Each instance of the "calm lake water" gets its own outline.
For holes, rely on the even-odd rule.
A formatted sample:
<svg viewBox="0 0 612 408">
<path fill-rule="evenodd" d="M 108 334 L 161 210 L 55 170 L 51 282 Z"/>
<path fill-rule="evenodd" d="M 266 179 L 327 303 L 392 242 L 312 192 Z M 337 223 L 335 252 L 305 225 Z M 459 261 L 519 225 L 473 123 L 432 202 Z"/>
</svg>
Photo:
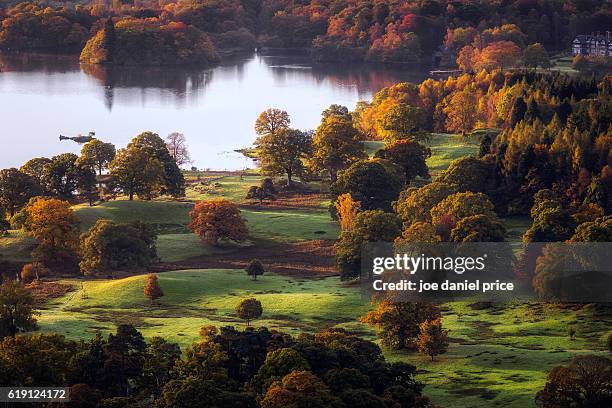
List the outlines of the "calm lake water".
<svg viewBox="0 0 612 408">
<path fill-rule="evenodd" d="M 99 139 L 114 143 L 119 149 L 142 131 L 153 131 L 164 137 L 175 130 L 186 135 L 195 167 L 202 169 L 240 169 L 254 166 L 251 161 L 232 151 L 251 145 L 255 137 L 253 125 L 259 113 L 272 106 L 289 112 L 293 128 L 312 129 L 319 124 L 321 111 L 333 103 L 341 104 L 353 109 L 357 101 L 370 98 L 380 88 L 401 81 L 419 82 L 426 76 L 425 72 L 366 66 L 311 65 L 305 58 L 290 56 L 262 56 L 258 55 L 235 57 L 212 69 L 176 68 L 111 68 L 80 65 L 75 57 L 32 55 L 0 56 L 0 168 L 18 167 L 32 157 L 48 157 L 65 152 L 79 153 L 80 146 L 72 141 L 58 141 L 59 134 L 73 136 L 94 131 Z"/>
</svg>

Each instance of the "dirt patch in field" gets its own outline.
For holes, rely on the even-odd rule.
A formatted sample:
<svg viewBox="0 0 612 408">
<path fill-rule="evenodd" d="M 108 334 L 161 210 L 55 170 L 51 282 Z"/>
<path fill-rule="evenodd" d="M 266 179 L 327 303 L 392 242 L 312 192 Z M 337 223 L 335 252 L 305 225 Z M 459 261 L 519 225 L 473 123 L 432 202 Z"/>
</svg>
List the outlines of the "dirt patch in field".
<svg viewBox="0 0 612 408">
<path fill-rule="evenodd" d="M 54 298 L 58 298 L 63 296 L 67 293 L 75 290 L 73 285 L 66 284 L 53 281 L 34 281 L 26 286 L 30 291 L 33 297 L 37 303 L 43 303 L 49 300 Z"/>
<path fill-rule="evenodd" d="M 337 274 L 334 262 L 333 240 L 312 240 L 303 242 L 287 244 L 281 244 L 257 245 L 250 247 L 241 248 L 231 253 L 197 257 L 174 263 L 160 263 L 151 268 L 155 271 L 162 271 L 186 269 L 202 269 L 215 268 L 238 269 L 245 268 L 252 259 L 259 259 L 268 271 L 295 277 L 327 276 Z"/>
<path fill-rule="evenodd" d="M 240 206 L 244 208 L 261 210 L 264 209 L 296 209 L 315 208 L 320 209 L 322 202 L 329 199 L 329 194 L 317 193 L 297 193 L 291 192 L 289 193 L 282 193 L 274 200 L 265 200 L 261 203 L 257 200 L 245 200 Z"/>
</svg>

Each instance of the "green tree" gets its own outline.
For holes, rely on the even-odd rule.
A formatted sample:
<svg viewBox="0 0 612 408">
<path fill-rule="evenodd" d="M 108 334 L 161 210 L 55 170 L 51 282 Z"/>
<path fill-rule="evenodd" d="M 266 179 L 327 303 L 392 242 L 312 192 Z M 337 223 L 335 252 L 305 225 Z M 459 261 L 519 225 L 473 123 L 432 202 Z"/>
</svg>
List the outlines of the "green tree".
<svg viewBox="0 0 612 408">
<path fill-rule="evenodd" d="M 93 206 L 93 204 L 99 197 L 99 192 L 96 184 L 97 182 L 95 171 L 91 168 L 87 166 L 84 166 L 79 164 L 76 169 L 77 173 L 77 191 L 81 199 L 86 199 L 90 206 Z"/>
<path fill-rule="evenodd" d="M 263 311 L 262 307 L 261 302 L 254 298 L 247 298 L 240 301 L 236 308 L 236 313 L 238 317 L 246 321 L 248 327 L 251 321 L 258 318 L 262 315 Z"/>
<path fill-rule="evenodd" d="M 107 390 L 113 395 L 124 396 L 129 396 L 140 381 L 147 356 L 146 352 L 147 346 L 142 334 L 129 324 L 121 324 L 117 326 L 116 334 L 109 334 L 108 339 L 104 347 L 104 352 L 106 356 L 104 364 L 104 371 L 106 386 Z"/>
<path fill-rule="evenodd" d="M 71 199 L 78 186 L 78 168 L 77 164 L 78 156 L 71 153 L 65 153 L 52 157 L 50 162 L 43 167 L 43 189 L 50 194 L 63 199 Z"/>
<path fill-rule="evenodd" d="M 282 381 L 274 384 L 270 387 L 261 402 L 261 408 L 304 407 L 320 408 L 337 406 L 341 403 L 337 398 L 333 396 L 326 385 L 315 375 L 308 371 L 294 371 L 284 376 Z"/>
<path fill-rule="evenodd" d="M 34 316 L 36 313 L 34 308 L 35 303 L 30 291 L 25 288 L 15 281 L 8 280 L 0 285 L 0 337 L 10 336 L 14 338 L 18 332 L 24 332 L 32 330 L 37 327 L 36 320 Z"/>
<path fill-rule="evenodd" d="M 440 174 L 436 181 L 450 185 L 455 185 L 460 191 L 485 192 L 491 183 L 491 175 L 494 170 L 492 165 L 483 160 L 472 157 L 462 157 L 451 162 L 448 168 Z"/>
<path fill-rule="evenodd" d="M 598 218 L 591 222 L 585 222 L 579 225 L 576 229 L 570 240 L 573 242 L 612 242 L 612 215 Z"/>
<path fill-rule="evenodd" d="M 524 98 L 521 95 L 514 100 L 510 116 L 510 125 L 513 129 L 517 124 L 525 119 L 525 115 L 527 111 L 527 105 Z"/>
<path fill-rule="evenodd" d="M 40 187 L 34 178 L 14 168 L 0 170 L 0 214 L 2 209 L 6 211 L 10 218 L 29 201 L 30 198 L 35 196 L 40 193 Z"/>
<path fill-rule="evenodd" d="M 396 200 L 404 184 L 404 180 L 402 172 L 396 165 L 385 160 L 378 159 L 360 161 L 352 165 L 347 169 L 339 173 L 339 176 L 336 182 L 332 184 L 331 191 L 334 198 L 346 193 L 349 193 L 355 201 L 360 201 L 362 210 L 371 210 L 380 209 L 386 211 L 390 211 L 392 202 Z"/>
<path fill-rule="evenodd" d="M 132 147 L 142 148 L 148 150 L 154 158 L 155 158 L 163 165 L 163 182 L 159 192 L 163 194 L 171 195 L 173 197 L 181 197 L 185 195 L 185 182 L 184 177 L 175 159 L 170 153 L 165 142 L 158 134 L 151 132 L 144 132 L 136 136 L 127 147 L 128 150 Z"/>
<path fill-rule="evenodd" d="M 384 107 L 377 119 L 377 125 L 386 141 L 390 143 L 399 140 L 409 139 L 414 140 L 426 140 L 426 134 L 422 131 L 425 121 L 425 117 L 422 111 L 419 107 L 413 106 L 403 103 L 394 103 Z"/>
<path fill-rule="evenodd" d="M 523 52 L 523 64 L 527 67 L 535 69 L 539 66 L 546 69 L 551 67 L 550 59 L 547 51 L 542 44 L 538 43 L 533 43 L 535 44 L 528 45 Z"/>
<path fill-rule="evenodd" d="M 482 138 L 479 145 L 479 149 L 478 158 L 482 158 L 491 152 L 492 140 L 490 136 L 488 134 L 483 137 Z"/>
<path fill-rule="evenodd" d="M 156 403 L 156 408 L 175 408 L 212 407 L 216 408 L 227 407 L 257 408 L 257 404 L 251 394 L 245 392 L 233 391 L 225 384 L 210 379 L 199 377 L 192 376 L 184 378 L 174 379 L 166 384 L 159 399 Z"/>
<path fill-rule="evenodd" d="M 285 375 L 297 370 L 310 370 L 310 365 L 299 352 L 291 348 L 281 348 L 267 353 L 266 359 L 259 369 L 257 373 L 253 378 L 252 383 L 258 394 L 263 395 L 273 382 L 282 380 Z"/>
<path fill-rule="evenodd" d="M 251 276 L 252 280 L 256 280 L 258 276 L 263 275 L 265 271 L 263 264 L 258 259 L 255 259 L 251 260 L 246 269 L 247 275 Z"/>
<path fill-rule="evenodd" d="M 94 139 L 84 145 L 81 150 L 81 155 L 79 158 L 79 164 L 89 166 L 96 170 L 101 176 L 104 169 L 105 170 L 114 158 L 116 154 L 115 146 L 111 143 L 106 143 L 96 139 Z"/>
<path fill-rule="evenodd" d="M 406 184 L 409 184 L 415 177 L 419 176 L 426 179 L 430 177 L 426 161 L 431 155 L 431 149 L 428 148 L 413 140 L 398 140 L 389 144 L 382 149 L 376 152 L 375 157 L 389 160 L 403 169 Z"/>
<path fill-rule="evenodd" d="M 443 329 L 442 326 L 441 319 L 438 318 L 434 320 L 428 320 L 419 324 L 420 332 L 417 341 L 417 345 L 420 352 L 431 357 L 431 361 L 434 361 L 434 357 L 447 351 L 449 342 L 448 337 L 448 331 Z"/>
<path fill-rule="evenodd" d="M 277 191 L 275 187 L 271 178 L 265 178 L 261 181 L 260 186 L 251 186 L 248 191 L 246 197 L 248 199 L 255 199 L 259 200 L 260 204 L 263 203 L 263 200 L 272 200 L 276 199 Z"/>
<path fill-rule="evenodd" d="M 303 160 L 310 154 L 312 146 L 312 138 L 310 134 L 296 129 L 284 128 L 275 129 L 275 133 L 267 133 L 258 137 L 254 143 L 257 149 L 258 157 L 263 173 L 272 176 L 287 174 L 287 184 L 292 185 L 294 176 L 299 176 L 303 174 L 304 168 Z"/>
<path fill-rule="evenodd" d="M 376 242 L 381 241 L 392 242 L 401 234 L 400 221 L 395 214 L 390 213 L 386 213 L 380 210 L 368 210 L 359 213 L 355 220 L 353 228 L 343 231 L 339 240 L 335 243 L 336 257 L 336 264 L 341 273 L 341 279 L 356 278 L 360 274 L 362 245 L 368 242 Z"/>
<path fill-rule="evenodd" d="M 149 339 L 146 352 L 146 358 L 143 367 L 143 377 L 148 389 L 155 395 L 160 395 L 162 388 L 174 375 L 174 370 L 177 363 L 181 357 L 181 351 L 178 344 L 168 342 L 164 338 L 155 336 Z"/>
<path fill-rule="evenodd" d="M 494 207 L 486 195 L 482 193 L 464 192 L 450 195 L 434 206 L 431 210 L 432 219 L 434 224 L 438 222 L 445 216 L 449 216 L 455 223 L 464 218 L 477 215 L 484 215 L 493 219 L 497 218 L 494 211 Z"/>
<path fill-rule="evenodd" d="M 102 42 L 103 47 L 106 51 L 106 63 L 113 63 L 115 57 L 117 37 L 114 23 L 111 16 L 104 23 L 103 39 Z"/>
<path fill-rule="evenodd" d="M 328 171 L 332 182 L 336 181 L 338 171 L 342 170 L 354 163 L 368 157 L 361 142 L 363 137 L 359 131 L 354 127 L 350 116 L 341 116 L 334 114 L 330 114 L 323 119 L 321 124 L 316 130 L 313 139 L 313 150 L 312 161 L 315 168 L 321 170 L 323 169 Z"/>
<path fill-rule="evenodd" d="M 35 179 L 40 187 L 45 188 L 44 167 L 51 162 L 51 159 L 45 158 L 34 158 L 27 161 L 19 170 L 24 173 Z"/>
<path fill-rule="evenodd" d="M 450 238 L 455 242 L 503 242 L 506 231 L 503 223 L 496 218 L 483 214 L 476 215 L 465 217 L 458 221 L 452 230 Z"/>
<path fill-rule="evenodd" d="M 547 208 L 540 212 L 534 220 L 530 228 L 523 234 L 523 242 L 550 242 L 565 241 L 569 239 L 573 236 L 575 229 L 575 222 L 568 211 L 558 206 L 553 208 Z"/>
<path fill-rule="evenodd" d="M 415 222 L 426 222 L 431 221 L 431 209 L 444 199 L 460 190 L 456 185 L 443 183 L 438 181 L 434 181 L 419 188 L 412 188 L 403 191 L 395 204 L 395 211 L 403 222 L 405 227 L 408 227 Z"/>
<path fill-rule="evenodd" d="M 163 165 L 154 155 L 151 150 L 142 148 L 133 145 L 118 151 L 116 156 L 109 165 L 109 169 L 117 184 L 132 201 L 135 194 L 143 198 L 149 199 L 155 196 L 160 190 L 164 182 L 164 169 Z"/>
<path fill-rule="evenodd" d="M 80 263 L 81 271 L 86 275 L 96 275 L 101 276 L 119 270 L 143 270 L 157 260 L 156 243 L 157 235 L 150 226 L 139 221 L 125 224 L 118 224 L 108 220 L 101 219 L 85 233 L 81 237 L 81 249 L 82 259 Z"/>
</svg>

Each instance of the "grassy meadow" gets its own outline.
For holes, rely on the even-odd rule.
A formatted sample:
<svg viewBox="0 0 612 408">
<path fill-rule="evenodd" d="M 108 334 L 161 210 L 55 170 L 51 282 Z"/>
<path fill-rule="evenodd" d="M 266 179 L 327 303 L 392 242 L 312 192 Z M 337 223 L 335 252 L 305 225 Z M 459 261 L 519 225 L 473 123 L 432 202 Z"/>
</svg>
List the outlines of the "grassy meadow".
<svg viewBox="0 0 612 408">
<path fill-rule="evenodd" d="M 234 309 L 241 298 L 253 296 L 262 302 L 264 314 L 255 324 L 296 334 L 315 331 L 328 327 L 345 327 L 376 341 L 375 331 L 357 320 L 372 307 L 362 296 L 358 285 L 345 284 L 336 276 L 309 278 L 290 277 L 268 272 L 256 281 L 251 281 L 242 269 L 190 269 L 157 273 L 165 296 L 154 306 L 143 296 L 144 274 L 120 279 L 65 279 L 60 282 L 72 286 L 73 290 L 44 304 L 38 319 L 41 331 L 62 333 L 71 338 L 90 339 L 96 331 L 111 332 L 118 323 L 132 322 L 146 337 L 161 336 L 180 344 L 183 349 L 197 339 L 199 328 L 205 325 L 230 325 L 244 327 L 245 323 L 236 318 Z M 507 304 L 476 311 L 463 301 L 444 305 L 444 325 L 450 332 L 451 342 L 448 353 L 437 357 L 434 362 L 416 353 L 384 351 L 389 359 L 409 362 L 419 367 L 418 377 L 427 384 L 425 392 L 437 404 L 445 407 L 534 406 L 533 395 L 543 386 L 547 373 L 553 366 L 568 362 L 574 355 L 604 353 L 604 338 L 612 326 L 609 316 L 592 307 L 576 308 L 537 304 Z M 248 188 L 259 183 L 262 177 L 252 171 L 243 174 L 187 172 L 188 188 L 184 201 L 160 200 L 146 201 L 118 199 L 95 206 L 78 205 L 74 208 L 84 231 L 100 219 L 109 219 L 119 222 L 138 220 L 151 224 L 158 232 L 158 253 L 163 262 L 171 263 L 204 257 L 214 258 L 222 253 L 241 250 L 205 246 L 187 227 L 189 212 L 196 201 L 214 198 L 225 198 L 238 204 L 250 230 L 250 245 L 290 245 L 312 240 L 336 239 L 339 232 L 327 209 L 330 201 L 322 194 L 305 203 L 257 204 L 244 199 Z M 430 143 L 432 157 L 427 161 L 433 175 L 441 171 L 455 158 L 476 153 L 479 143 L 454 135 L 434 134 Z M 8 237 L 0 238 L 0 253 L 10 259 L 27 263 L 33 240 L 20 232 L 11 231 Z M 530 219 L 523 217 L 505 218 L 509 239 L 518 248 L 522 234 L 530 226 Z M 383 145 L 379 142 L 367 142 L 366 147 L 371 154 Z M 571 340 L 566 332 L 569 325 L 577 327 L 577 339 Z"/>
<path fill-rule="evenodd" d="M 117 323 L 132 322 L 146 337 L 162 336 L 181 345 L 183 349 L 196 340 L 199 327 L 206 325 L 233 325 L 243 329 L 246 324 L 235 317 L 234 308 L 241 298 L 253 296 L 262 302 L 264 315 L 252 325 L 269 327 L 290 333 L 311 332 L 328 327 L 342 327 L 355 331 L 372 340 L 376 340 L 374 331 L 357 320 L 370 309 L 369 302 L 362 297 L 358 286 L 341 282 L 337 276 L 315 279 L 297 279 L 269 273 L 254 281 L 250 280 L 242 269 L 209 269 L 166 272 L 157 274 L 165 296 L 153 305 L 142 295 L 145 277 L 141 275 L 115 280 L 66 280 L 62 282 L 75 286 L 75 290 L 47 304 L 39 319 L 41 330 L 63 333 L 72 338 L 88 339 L 98 330 L 109 333 Z M 553 366 L 566 363 L 574 356 L 582 354 L 604 354 L 605 336 L 612 325 L 610 314 L 593 307 L 576 308 L 534 303 L 529 304 L 511 303 L 482 310 L 474 310 L 464 301 L 443 305 L 445 327 L 450 330 L 449 352 L 437 357 L 433 363 L 427 357 L 411 352 L 385 351 L 386 356 L 393 361 L 405 361 L 416 365 L 419 370 L 418 378 L 427 384 L 425 392 L 435 403 L 445 407 L 487 407 L 492 406 L 533 407 L 533 396 L 543 385 L 547 373 Z M 569 324 L 577 328 L 576 338 L 572 341 L 566 332 Z"/>
</svg>

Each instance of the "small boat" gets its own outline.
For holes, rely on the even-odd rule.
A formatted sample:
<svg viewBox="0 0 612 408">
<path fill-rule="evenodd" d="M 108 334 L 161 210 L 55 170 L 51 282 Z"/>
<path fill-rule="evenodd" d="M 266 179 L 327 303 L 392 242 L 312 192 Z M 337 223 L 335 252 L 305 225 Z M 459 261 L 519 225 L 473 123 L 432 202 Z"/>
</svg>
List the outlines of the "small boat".
<svg viewBox="0 0 612 408">
<path fill-rule="evenodd" d="M 95 132 L 89 132 L 86 136 L 80 134 L 74 137 L 71 137 L 60 135 L 59 138 L 60 141 L 67 140 L 71 140 L 79 144 L 83 144 L 91 141 L 95 139 Z"/>
</svg>

